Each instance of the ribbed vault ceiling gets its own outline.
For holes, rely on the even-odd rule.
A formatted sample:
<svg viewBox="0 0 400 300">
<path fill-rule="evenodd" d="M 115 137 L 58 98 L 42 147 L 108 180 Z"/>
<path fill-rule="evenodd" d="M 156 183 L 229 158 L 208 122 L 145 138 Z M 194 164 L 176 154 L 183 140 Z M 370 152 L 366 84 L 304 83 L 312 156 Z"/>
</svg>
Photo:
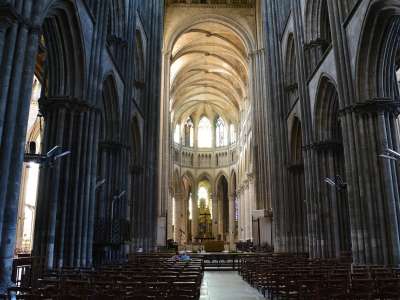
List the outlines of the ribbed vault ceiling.
<svg viewBox="0 0 400 300">
<path fill-rule="evenodd" d="M 176 120 L 183 120 L 194 113 L 211 115 L 218 114 L 231 121 L 237 122 L 239 118 L 239 112 L 247 95 L 248 68 L 246 48 L 238 35 L 226 26 L 215 23 L 204 23 L 190 28 L 177 39 L 173 47 L 171 65 L 171 108 L 174 113 Z"/>
</svg>

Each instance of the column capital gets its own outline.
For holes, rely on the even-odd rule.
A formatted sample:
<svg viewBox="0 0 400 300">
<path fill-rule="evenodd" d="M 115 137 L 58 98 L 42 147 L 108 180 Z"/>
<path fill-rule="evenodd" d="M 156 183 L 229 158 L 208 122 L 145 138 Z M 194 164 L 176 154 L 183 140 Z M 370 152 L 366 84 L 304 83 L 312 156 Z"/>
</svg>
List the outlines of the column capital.
<svg viewBox="0 0 400 300">
<path fill-rule="evenodd" d="M 21 17 L 16 10 L 14 6 L 13 6 L 9 3 L 5 3 L 0 5 L 0 21 L 9 24 L 16 23 L 20 21 L 21 19 Z"/>
<path fill-rule="evenodd" d="M 307 147 L 318 152 L 325 151 L 330 151 L 337 152 L 342 150 L 343 146 L 341 142 L 342 141 L 334 140 L 324 140 L 326 141 L 322 141 L 316 142 L 302 148 L 307 148 Z"/>
<path fill-rule="evenodd" d="M 112 141 L 101 141 L 99 144 L 99 146 L 101 149 L 115 151 L 119 151 L 126 147 L 122 144 L 118 142 Z"/>
<path fill-rule="evenodd" d="M 321 38 L 317 38 L 317 39 L 309 41 L 309 42 L 304 44 L 304 50 L 306 50 L 306 51 L 314 48 L 323 47 L 328 47 L 330 43 L 326 40 Z"/>
<path fill-rule="evenodd" d="M 256 49 L 249 52 L 249 56 L 250 58 L 256 55 L 264 53 L 265 49 L 266 48 L 258 48 L 260 49 Z"/>
<path fill-rule="evenodd" d="M 118 35 L 112 34 L 107 37 L 107 43 L 111 45 L 114 44 L 118 46 L 125 47 L 129 46 L 128 45 L 128 41 L 126 39 L 116 36 Z"/>
<path fill-rule="evenodd" d="M 291 84 L 289 84 L 284 86 L 284 90 L 287 92 L 292 92 L 297 90 L 298 88 L 298 84 L 299 83 L 295 82 Z"/>
<path fill-rule="evenodd" d="M 94 111 L 99 111 L 99 110 L 85 101 L 74 97 L 69 97 L 55 96 L 53 97 L 41 97 L 38 101 L 41 112 L 45 113 L 62 108 L 68 109 L 68 110 L 81 112 Z"/>
<path fill-rule="evenodd" d="M 304 170 L 304 163 L 302 162 L 298 162 L 296 163 L 292 163 L 287 165 L 287 169 L 290 171 L 295 171 L 293 172 L 300 171 Z"/>
<path fill-rule="evenodd" d="M 11 25 L 17 23 L 21 24 L 27 28 L 32 30 L 36 32 L 40 32 L 41 31 L 41 27 L 40 26 L 36 26 L 28 19 L 24 17 L 16 10 L 14 6 L 9 3 L 2 3 L 4 4 L 0 4 L 0 23 L 6 24 L 7 25 Z"/>
<path fill-rule="evenodd" d="M 255 177 L 255 176 L 253 172 L 250 172 L 245 175 L 247 175 L 247 179 L 249 183 L 252 183 L 254 181 Z"/>
<path fill-rule="evenodd" d="M 245 179 L 243 182 L 243 189 L 247 189 L 249 186 L 249 179 Z"/>
<path fill-rule="evenodd" d="M 383 112 L 387 112 L 395 114 L 396 116 L 400 114 L 400 99 L 382 98 L 374 98 L 369 100 L 368 100 L 354 104 L 345 107 L 339 111 L 339 115 L 342 116 L 348 113 L 367 114 L 372 113 Z"/>
</svg>

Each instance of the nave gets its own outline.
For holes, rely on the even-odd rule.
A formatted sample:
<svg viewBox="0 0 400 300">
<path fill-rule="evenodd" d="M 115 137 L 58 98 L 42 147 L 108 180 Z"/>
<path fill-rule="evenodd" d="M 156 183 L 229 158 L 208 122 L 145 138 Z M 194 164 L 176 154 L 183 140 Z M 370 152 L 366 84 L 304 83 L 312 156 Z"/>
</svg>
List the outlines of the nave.
<svg viewBox="0 0 400 300">
<path fill-rule="evenodd" d="M 203 258 L 218 257 L 226 270 L 240 262 L 239 275 L 264 297 L 278 299 L 394 299 L 398 297 L 400 248 L 400 0 L 0 0 L 0 294 L 18 294 L 18 298 L 129 297 L 193 299 L 200 296 L 203 268 L 215 264 Z M 241 286 L 251 294 L 252 290 L 233 273 L 208 273 L 213 279 L 203 282 L 203 287 L 210 287 L 209 297 L 220 297 Z M 178 252 L 188 253 L 193 260 L 183 265 L 171 259 Z M 144 264 L 131 258 L 151 256 Z"/>
</svg>

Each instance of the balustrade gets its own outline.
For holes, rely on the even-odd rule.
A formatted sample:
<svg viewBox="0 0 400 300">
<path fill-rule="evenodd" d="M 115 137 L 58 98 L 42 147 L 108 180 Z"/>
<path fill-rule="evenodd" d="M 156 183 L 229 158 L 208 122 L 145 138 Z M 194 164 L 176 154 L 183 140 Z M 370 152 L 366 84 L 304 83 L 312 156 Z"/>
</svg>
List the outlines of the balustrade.
<svg viewBox="0 0 400 300">
<path fill-rule="evenodd" d="M 183 167 L 198 168 L 218 168 L 227 167 L 236 163 L 238 159 L 237 150 L 236 144 L 231 145 L 226 147 L 215 148 L 211 149 L 199 149 L 181 146 L 177 144 L 173 144 L 172 151 L 174 159 L 174 163 Z"/>
</svg>

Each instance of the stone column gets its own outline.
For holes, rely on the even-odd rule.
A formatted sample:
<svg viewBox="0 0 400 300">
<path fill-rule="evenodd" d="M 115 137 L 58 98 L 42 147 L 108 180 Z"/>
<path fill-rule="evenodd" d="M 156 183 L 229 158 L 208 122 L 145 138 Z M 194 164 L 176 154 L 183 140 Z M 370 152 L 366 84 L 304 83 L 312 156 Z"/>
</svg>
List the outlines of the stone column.
<svg viewBox="0 0 400 300">
<path fill-rule="evenodd" d="M 245 237 L 244 238 L 245 228 L 244 229 L 245 221 L 245 211 L 244 207 L 243 188 L 241 187 L 239 187 L 237 194 L 237 198 L 239 207 L 239 211 L 238 228 L 238 238 L 240 241 L 244 241 Z"/>
<path fill-rule="evenodd" d="M 377 157 L 387 148 L 399 151 L 400 143 L 398 135 L 397 120 L 400 109 L 398 99 L 385 98 L 389 95 L 384 90 L 372 91 L 371 99 L 357 99 L 355 85 L 353 81 L 347 35 L 343 23 L 345 19 L 343 1 L 327 0 L 330 24 L 332 31 L 332 40 L 337 70 L 340 75 L 338 81 L 338 88 L 340 101 L 341 117 L 346 165 L 346 175 L 348 183 L 349 211 L 351 226 L 351 233 L 353 260 L 355 264 L 373 264 L 400 265 L 400 237 L 399 233 L 400 223 L 400 192 L 398 183 L 400 169 L 395 162 Z M 378 80 L 378 74 L 369 74 L 375 76 Z"/>
<path fill-rule="evenodd" d="M 28 120 L 33 77 L 39 38 L 39 27 L 31 23 L 31 16 L 33 3 L 29 1 L 20 1 L 13 7 L 14 2 L 3 2 L 0 6 L 1 11 L 0 22 L 0 57 L 5 64 L 1 65 L 0 88 L 0 182 L 0 293 L 5 291 L 7 287 L 11 285 L 12 262 L 13 258 L 16 238 L 16 226 L 18 210 L 19 196 L 27 126 Z M 36 7 L 39 11 L 44 6 L 41 1 Z"/>
<path fill-rule="evenodd" d="M 210 193 L 210 197 L 212 200 L 212 233 L 214 238 L 217 238 L 219 233 L 219 223 L 218 225 L 219 217 L 219 212 L 220 214 L 218 207 L 218 200 L 216 196 L 216 193 Z"/>
<path fill-rule="evenodd" d="M 198 211 L 197 200 L 198 202 L 197 195 L 197 187 L 195 188 L 193 188 L 192 199 L 192 241 L 193 242 L 197 241 L 194 239 L 197 237 L 198 233 Z"/>
<path fill-rule="evenodd" d="M 217 225 L 218 231 L 217 229 L 217 234 L 220 235 L 222 240 L 223 240 L 223 233 L 224 235 L 223 228 L 224 224 L 223 223 L 223 201 L 222 194 L 219 190 L 217 185 L 215 194 L 216 196 L 217 206 L 218 216 L 217 221 Z"/>
<path fill-rule="evenodd" d="M 175 198 L 175 204 L 176 206 L 177 199 L 176 199 L 178 192 L 174 193 L 170 187 L 167 203 L 167 218 L 166 222 L 167 228 L 167 239 L 172 239 L 176 240 L 177 236 L 176 227 L 176 220 L 174 225 L 173 221 L 173 202 Z M 173 224 L 174 226 L 175 224 L 175 229 L 172 228 Z"/>
<path fill-rule="evenodd" d="M 251 173 L 247 175 L 249 180 L 249 215 L 250 227 L 249 238 L 253 240 L 253 212 L 256 208 L 256 201 L 257 201 L 255 193 L 255 184 L 254 175 Z"/>
<path fill-rule="evenodd" d="M 235 242 L 234 238 L 235 234 L 235 192 L 233 192 L 233 193 L 229 195 L 229 242 L 230 250 L 233 250 L 234 248 L 234 242 Z"/>
<path fill-rule="evenodd" d="M 96 112 L 84 102 L 77 99 L 53 97 L 54 98 L 42 98 L 40 102 L 41 110 L 45 115 L 44 152 L 57 145 L 61 147 L 63 151 L 71 151 L 70 155 L 57 162 L 52 166 L 45 166 L 40 174 L 38 195 L 37 214 L 41 217 L 36 219 L 33 255 L 46 257 L 46 267 L 50 269 L 65 266 L 87 266 L 91 261 L 91 253 L 87 252 L 88 244 L 93 243 L 87 239 L 91 230 L 93 214 L 91 212 L 94 208 L 89 192 L 90 186 L 97 184 L 92 181 L 92 159 L 97 141 L 96 128 L 98 128 L 98 118 Z"/>
<path fill-rule="evenodd" d="M 141 184 L 143 168 L 139 165 L 130 165 L 130 171 L 132 191 L 132 199 L 131 197 L 132 205 L 132 215 L 131 220 L 132 240 L 133 244 L 132 247 L 132 251 L 136 251 L 140 247 L 139 238 L 139 226 L 140 218 L 139 209 L 139 205 L 141 197 L 141 188 L 142 184 Z"/>
<path fill-rule="evenodd" d="M 245 227 L 245 239 L 247 240 L 251 239 L 251 234 L 250 236 L 252 223 L 251 220 L 251 205 L 250 196 L 249 181 L 247 178 L 245 182 L 244 197 L 244 202 L 246 215 L 245 222 L 246 222 Z"/>
<path fill-rule="evenodd" d="M 182 225 L 184 224 L 181 216 L 184 215 L 184 193 L 180 192 L 181 193 L 175 194 L 175 240 L 181 244 L 185 241 L 183 240 L 185 237 L 182 232 L 185 232 L 185 236 L 187 234 L 186 231 L 185 227 Z"/>
</svg>

